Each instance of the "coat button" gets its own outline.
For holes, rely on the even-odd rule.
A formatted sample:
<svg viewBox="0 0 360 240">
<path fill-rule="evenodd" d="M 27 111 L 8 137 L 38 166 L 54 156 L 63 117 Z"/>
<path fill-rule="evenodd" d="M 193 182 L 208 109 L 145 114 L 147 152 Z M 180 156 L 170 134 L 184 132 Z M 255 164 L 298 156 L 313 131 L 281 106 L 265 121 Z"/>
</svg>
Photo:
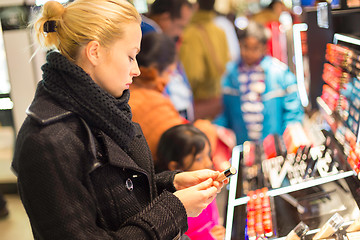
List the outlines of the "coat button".
<svg viewBox="0 0 360 240">
<path fill-rule="evenodd" d="M 131 179 L 129 178 L 128 178 L 125 183 L 126 187 L 129 191 L 132 191 L 133 189 L 133 183 Z"/>
</svg>

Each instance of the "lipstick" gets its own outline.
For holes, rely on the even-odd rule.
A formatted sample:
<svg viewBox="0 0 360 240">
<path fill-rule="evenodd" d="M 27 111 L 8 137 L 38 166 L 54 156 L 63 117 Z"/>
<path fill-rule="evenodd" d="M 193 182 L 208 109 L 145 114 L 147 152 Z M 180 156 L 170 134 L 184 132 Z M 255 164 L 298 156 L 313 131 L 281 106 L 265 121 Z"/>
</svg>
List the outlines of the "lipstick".
<svg viewBox="0 0 360 240">
<path fill-rule="evenodd" d="M 221 182 L 225 180 L 227 178 L 231 176 L 236 174 L 237 171 L 236 168 L 232 167 L 229 168 L 220 173 L 216 180 L 216 181 Z"/>
</svg>

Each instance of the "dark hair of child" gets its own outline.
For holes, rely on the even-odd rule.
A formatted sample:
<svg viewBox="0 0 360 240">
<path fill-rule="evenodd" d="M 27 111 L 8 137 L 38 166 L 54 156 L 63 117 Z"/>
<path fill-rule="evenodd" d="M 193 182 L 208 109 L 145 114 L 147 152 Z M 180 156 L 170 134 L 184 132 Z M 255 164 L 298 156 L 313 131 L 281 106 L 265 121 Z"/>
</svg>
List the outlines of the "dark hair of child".
<svg viewBox="0 0 360 240">
<path fill-rule="evenodd" d="M 263 25 L 253 21 L 249 21 L 248 26 L 244 29 L 236 29 L 237 36 L 240 42 L 246 38 L 249 37 L 253 37 L 257 39 L 260 42 L 264 44 L 266 44 L 269 38 L 269 33 L 265 26 L 263 26 Z"/>
<path fill-rule="evenodd" d="M 209 140 L 205 134 L 200 130 L 191 124 L 180 124 L 182 125 L 177 125 L 165 131 L 160 139 L 158 146 L 157 155 L 157 161 L 155 166 L 155 170 L 157 173 L 168 170 L 168 165 L 170 161 L 174 161 L 178 163 L 178 168 L 185 171 L 192 166 L 196 159 L 196 155 L 200 153 L 205 148 L 206 142 L 210 146 Z M 184 170 L 183 162 L 184 158 L 190 154 L 193 156 L 192 163 Z"/>
</svg>

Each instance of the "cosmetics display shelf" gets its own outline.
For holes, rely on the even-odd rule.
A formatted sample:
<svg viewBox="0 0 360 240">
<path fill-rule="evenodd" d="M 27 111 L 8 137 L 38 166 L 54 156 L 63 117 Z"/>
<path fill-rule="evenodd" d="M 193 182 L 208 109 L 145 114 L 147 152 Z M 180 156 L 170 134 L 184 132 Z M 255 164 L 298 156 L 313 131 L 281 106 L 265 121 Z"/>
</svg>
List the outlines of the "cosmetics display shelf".
<svg viewBox="0 0 360 240">
<path fill-rule="evenodd" d="M 329 63 L 325 63 L 323 76 L 325 83 L 323 86 L 323 91 L 322 96 L 317 98 L 318 105 L 323 117 L 330 127 L 335 137 L 342 147 L 344 153 L 347 157 L 347 164 L 359 177 L 360 169 L 360 109 L 360 38 L 347 34 L 340 34 L 336 33 L 334 36 L 334 43 L 327 45 L 326 58 Z"/>
<path fill-rule="evenodd" d="M 337 211 L 349 221 L 354 220 L 358 210 L 359 196 L 357 196 L 360 189 L 359 182 L 355 176 L 355 172 L 346 163 L 346 156 L 337 153 L 336 158 L 338 170 L 324 176 L 315 176 L 295 184 L 290 185 L 288 182 L 278 188 L 272 188 L 268 183 L 261 187 L 269 187 L 266 195 L 270 197 L 272 204 L 271 208 L 273 223 L 273 235 L 268 239 L 280 239 L 288 233 L 300 220 L 306 222 L 309 226 L 311 230 L 308 235 L 314 234 L 330 215 Z M 229 193 L 226 223 L 226 240 L 246 239 L 247 229 L 246 231 L 247 222 L 244 216 L 247 216 L 247 204 L 250 199 L 248 195 L 243 194 L 244 184 L 248 184 L 244 178 L 243 171 L 245 167 L 243 161 L 243 145 L 239 145 L 233 149 L 232 160 L 232 165 L 239 168 L 238 173 L 231 178 L 229 186 Z M 341 152 L 341 146 L 331 134 L 331 143 L 328 143 L 330 149 L 337 149 Z"/>
<path fill-rule="evenodd" d="M 318 106 L 323 118 L 329 126 L 331 130 L 332 133 L 334 133 L 334 138 L 336 139 L 340 146 L 342 151 L 346 156 L 350 154 L 349 153 L 351 148 L 351 142 L 355 142 L 356 138 L 355 134 L 351 131 L 348 125 L 343 119 L 336 111 L 332 111 L 327 105 L 321 97 L 318 97 L 317 100 Z"/>
<path fill-rule="evenodd" d="M 230 179 L 226 223 L 226 240 L 252 239 L 249 228 L 249 218 L 248 203 L 253 200 L 251 192 L 266 189 L 265 194 L 271 199 L 272 231 L 267 235 L 268 239 L 284 239 L 299 222 L 303 222 L 308 225 L 310 230 L 303 239 L 310 240 L 334 214 L 340 214 L 348 224 L 360 216 L 359 208 L 360 204 L 360 182 L 358 177 L 360 170 L 360 162 L 349 161 L 350 156 L 360 157 L 360 151 L 355 152 L 354 147 L 359 140 L 359 123 L 350 108 L 355 100 L 360 103 L 360 93 L 352 91 L 350 95 L 344 96 L 345 84 L 359 81 L 359 87 L 354 89 L 360 91 L 360 57 L 349 64 L 348 52 L 340 47 L 347 47 L 352 51 L 351 56 L 358 56 L 360 51 L 360 40 L 350 35 L 334 34 L 334 44 L 327 45 L 328 70 L 340 70 L 340 74 L 335 76 L 336 71 L 330 71 L 325 86 L 329 92 L 325 95 L 316 98 L 321 118 L 324 124 L 320 126 L 324 141 L 317 146 L 299 144 L 295 146 L 300 146 L 295 154 L 286 146 L 288 154 L 282 154 L 282 151 L 276 151 L 277 155 L 269 159 L 264 153 L 267 148 L 265 142 L 257 145 L 251 152 L 257 156 L 252 156 L 253 161 L 248 161 L 248 145 L 243 144 L 235 147 L 232 154 L 232 165 L 238 168 L 237 174 Z M 358 110 L 360 117 L 360 107 L 353 106 Z M 350 123 L 349 118 L 355 119 Z M 264 230 L 269 227 L 264 225 Z M 291 140 L 297 140 L 298 136 Z M 331 55 L 336 51 L 336 55 Z M 284 140 L 288 142 L 283 135 Z M 344 104 L 348 104 L 348 108 Z"/>
</svg>

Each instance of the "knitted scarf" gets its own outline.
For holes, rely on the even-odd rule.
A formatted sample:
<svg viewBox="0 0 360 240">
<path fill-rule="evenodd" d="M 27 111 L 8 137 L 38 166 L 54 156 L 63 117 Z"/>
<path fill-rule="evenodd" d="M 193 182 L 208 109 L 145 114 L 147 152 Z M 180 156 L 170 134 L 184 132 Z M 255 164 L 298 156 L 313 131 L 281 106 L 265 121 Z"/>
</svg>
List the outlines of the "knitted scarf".
<svg viewBox="0 0 360 240">
<path fill-rule="evenodd" d="M 135 127 L 131 121 L 132 117 L 131 110 L 128 102 L 130 95 L 129 90 L 125 90 L 123 94 L 120 98 L 115 98 L 97 85 L 85 71 L 77 65 L 72 63 L 64 56 L 57 52 L 52 52 L 47 55 L 47 63 L 42 66 L 43 74 L 43 83 L 45 90 L 61 104 L 64 108 L 77 114 L 83 118 L 89 125 L 104 132 L 117 143 L 120 147 L 127 148 L 128 143 L 132 140 L 135 135 Z"/>
</svg>

